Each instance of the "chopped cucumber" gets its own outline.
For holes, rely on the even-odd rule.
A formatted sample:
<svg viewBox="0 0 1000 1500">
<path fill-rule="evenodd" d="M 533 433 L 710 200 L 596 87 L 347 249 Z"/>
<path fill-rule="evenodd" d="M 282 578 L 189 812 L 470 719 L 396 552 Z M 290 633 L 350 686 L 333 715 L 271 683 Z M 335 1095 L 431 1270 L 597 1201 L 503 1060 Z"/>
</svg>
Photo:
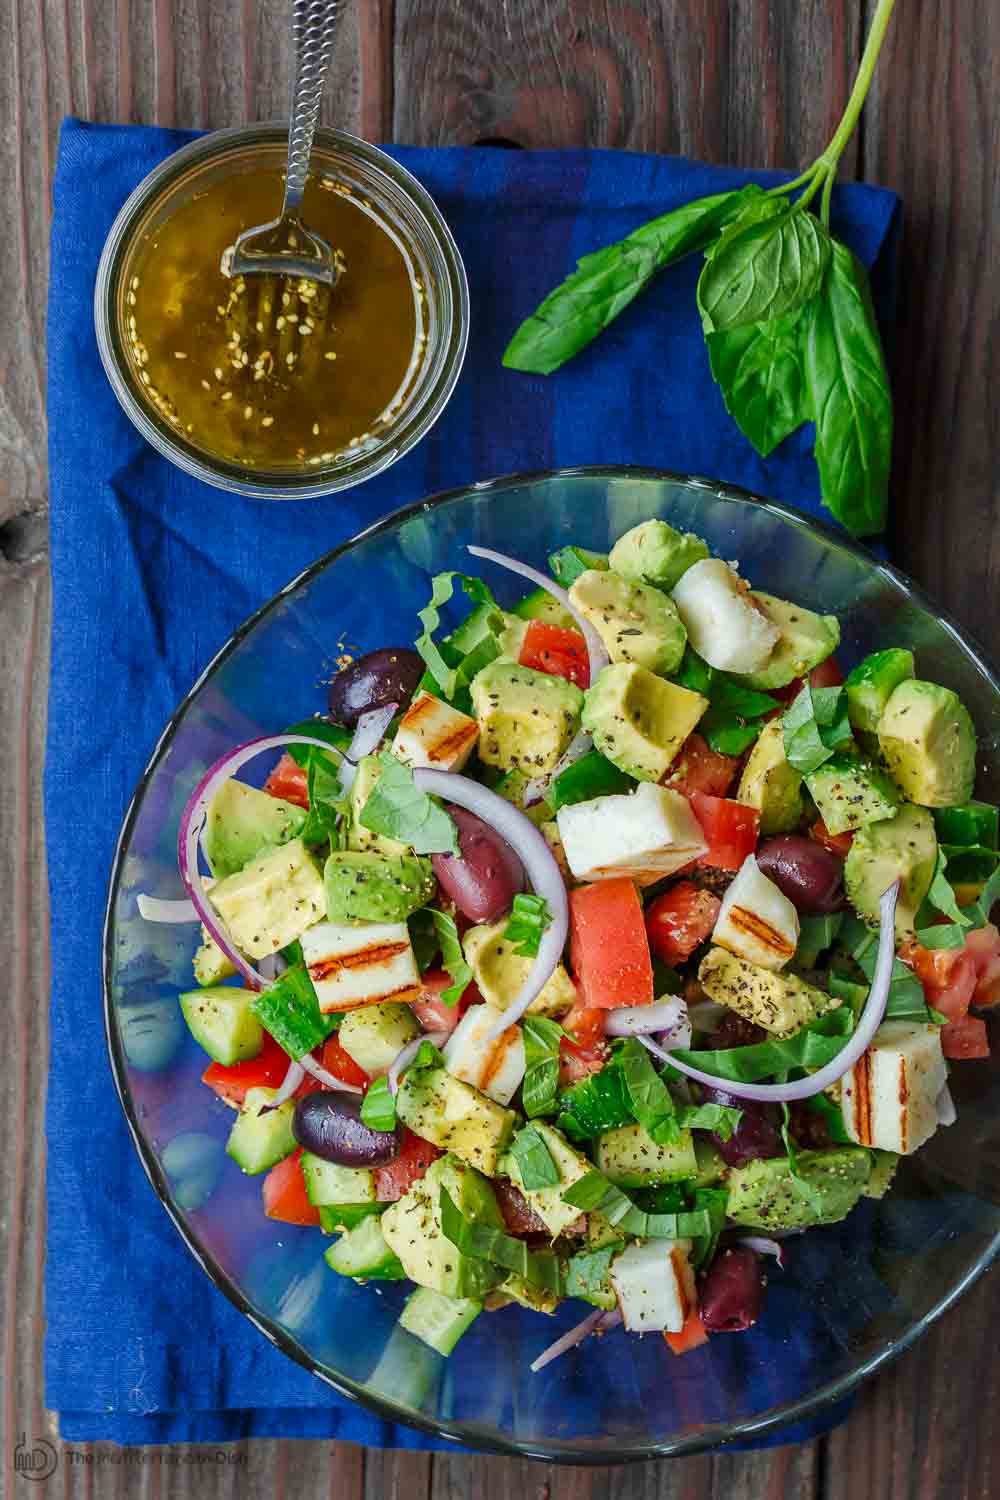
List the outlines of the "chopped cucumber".
<svg viewBox="0 0 1000 1500">
<path fill-rule="evenodd" d="M 524 621 L 538 620 L 565 629 L 579 630 L 575 617 L 544 589 L 539 588 L 530 593 L 514 606 L 513 613 Z"/>
<path fill-rule="evenodd" d="M 264 1027 L 292 1058 L 298 1059 L 318 1046 L 336 1026 L 335 1020 L 322 1014 L 312 982 L 304 961 L 289 968 L 269 987 L 256 993 L 253 998 L 253 1011 Z"/>
<path fill-rule="evenodd" d="M 682 1129 L 675 1143 L 660 1146 L 639 1123 L 604 1132 L 597 1141 L 596 1166 L 612 1182 L 621 1187 L 640 1187 L 682 1180 L 695 1177 L 698 1169 L 690 1130 Z"/>
<path fill-rule="evenodd" d="M 186 1022 L 194 1038 L 213 1060 L 227 1067 L 254 1057 L 260 1052 L 263 1042 L 263 1030 L 251 1007 L 255 992 L 227 986 L 214 986 L 181 994 L 180 1004 Z"/>
<path fill-rule="evenodd" d="M 451 1297 L 424 1287 L 418 1287 L 408 1298 L 398 1325 L 419 1339 L 445 1357 L 450 1354 L 459 1340 L 482 1310 L 482 1302 L 470 1299 Z"/>
<path fill-rule="evenodd" d="M 609 562 L 607 555 L 589 551 L 580 547 L 571 545 L 559 549 L 550 555 L 548 561 L 549 569 L 559 584 L 568 589 L 580 574 L 589 570 L 608 570 Z"/>
<path fill-rule="evenodd" d="M 576 761 L 554 778 L 548 793 L 548 801 L 554 813 L 562 807 L 603 796 L 628 792 L 636 786 L 634 779 L 616 767 L 598 751 L 592 750 Z"/>
<path fill-rule="evenodd" d="M 290 1099 L 262 1114 L 263 1107 L 272 1105 L 278 1091 L 264 1087 L 249 1089 L 227 1141 L 226 1150 L 246 1174 L 258 1174 L 268 1170 L 295 1150 L 297 1144 L 292 1129 L 295 1102 Z"/>
<path fill-rule="evenodd" d="M 374 1201 L 354 1204 L 335 1204 L 319 1206 L 320 1226 L 325 1233 L 338 1233 L 356 1228 L 363 1220 L 372 1216 L 379 1216 L 391 1205 Z"/>
<path fill-rule="evenodd" d="M 319 1207 L 344 1204 L 367 1204 L 375 1201 L 374 1175 L 371 1169 L 346 1167 L 327 1161 L 308 1152 L 303 1152 L 301 1162 L 307 1195 L 313 1205 Z"/>
<path fill-rule="evenodd" d="M 384 1002 L 366 1006 L 361 1006 L 344 1017 L 339 1034 L 340 1044 L 356 1064 L 371 1077 L 386 1073 L 393 1060 L 407 1043 L 419 1034 L 420 1028 L 409 1005 L 395 1002 Z"/>
<path fill-rule="evenodd" d="M 355 1227 L 346 1231 L 325 1253 L 326 1263 L 338 1274 L 358 1279 L 375 1279 L 394 1280 L 405 1279 L 405 1273 L 399 1260 L 387 1245 L 377 1216 L 369 1215 Z"/>
<path fill-rule="evenodd" d="M 994 850 L 998 848 L 998 806 L 977 800 L 972 800 L 960 806 L 934 808 L 932 812 L 939 841 L 943 844 L 966 847 L 979 846 Z"/>
</svg>

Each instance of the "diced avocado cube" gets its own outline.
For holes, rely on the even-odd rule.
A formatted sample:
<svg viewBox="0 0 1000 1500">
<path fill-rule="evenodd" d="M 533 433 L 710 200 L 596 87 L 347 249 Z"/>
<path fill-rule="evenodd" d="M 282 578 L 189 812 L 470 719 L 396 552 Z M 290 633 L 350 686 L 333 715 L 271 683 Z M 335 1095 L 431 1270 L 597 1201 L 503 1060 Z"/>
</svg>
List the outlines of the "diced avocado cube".
<svg viewBox="0 0 1000 1500">
<path fill-rule="evenodd" d="M 208 892 L 208 898 L 220 916 L 236 946 L 249 957 L 258 959 L 279 951 L 324 916 L 325 898 L 322 878 L 316 862 L 299 838 L 258 856 L 240 871 L 221 880 Z"/>
<path fill-rule="evenodd" d="M 636 1123 L 605 1132 L 597 1139 L 596 1166 L 611 1182 L 623 1187 L 642 1187 L 694 1178 L 698 1169 L 690 1130 L 681 1130 L 675 1143 L 659 1145 L 642 1125 Z"/>
<path fill-rule="evenodd" d="M 584 697 L 579 688 L 564 679 L 498 659 L 477 673 L 469 687 L 473 706 L 480 728 L 479 756 L 484 763 L 506 770 L 522 769 L 531 777 L 552 770 L 572 739 L 578 724 Z"/>
<path fill-rule="evenodd" d="M 251 1008 L 255 992 L 226 986 L 196 990 L 180 995 L 180 1005 L 188 1026 L 195 1039 L 214 1061 L 226 1066 L 255 1057 L 260 1052 L 263 1042 L 263 1030 Z"/>
<path fill-rule="evenodd" d="M 807 674 L 832 654 L 840 642 L 840 625 L 836 616 L 818 614 L 801 606 L 760 591 L 751 591 L 751 598 L 781 633 L 764 667 L 745 675 L 744 679 L 750 686 L 762 691 L 780 688 Z"/>
<path fill-rule="evenodd" d="M 587 1244 L 589 1249 L 594 1251 L 610 1247 L 619 1247 L 625 1244 L 625 1238 L 620 1229 L 601 1213 L 594 1211 L 587 1215 Z"/>
<path fill-rule="evenodd" d="M 401 857 L 411 852 L 405 844 L 364 827 L 360 821 L 361 814 L 381 775 L 382 768 L 376 755 L 362 757 L 358 763 L 357 772 L 349 794 L 350 819 L 347 837 L 348 849 L 359 851 L 373 851 L 392 857 Z"/>
<path fill-rule="evenodd" d="M 523 621 L 539 620 L 563 629 L 578 630 L 578 625 L 573 615 L 567 610 L 550 594 L 546 590 L 539 588 L 530 593 L 513 607 L 513 614 Z"/>
<path fill-rule="evenodd" d="M 246 1174 L 258 1174 L 268 1170 L 295 1150 L 297 1145 L 292 1129 L 294 1102 L 290 1098 L 276 1108 L 271 1107 L 278 1090 L 263 1087 L 249 1089 L 227 1139 L 226 1150 Z"/>
<path fill-rule="evenodd" d="M 867 761 L 844 755 L 836 755 L 805 776 L 805 783 L 830 834 L 836 835 L 855 830 L 867 824 L 894 817 L 901 800 L 899 792 L 889 775 Z"/>
<path fill-rule="evenodd" d="M 794 830 L 802 817 L 802 775 L 787 761 L 781 718 L 776 718 L 765 724 L 748 758 L 739 783 L 736 800 L 760 811 L 760 834 L 766 836 Z"/>
<path fill-rule="evenodd" d="M 694 1185 L 698 1188 L 717 1186 L 726 1177 L 727 1167 L 721 1154 L 708 1138 L 700 1133 L 694 1136 L 694 1145 L 697 1168 Z"/>
<path fill-rule="evenodd" d="M 375 852 L 342 850 L 331 853 L 324 866 L 324 882 L 327 919 L 336 923 L 354 921 L 399 922 L 434 899 L 437 886 L 430 860 L 413 855 L 389 856 Z"/>
<path fill-rule="evenodd" d="M 613 546 L 608 560 L 612 569 L 629 579 L 648 583 L 669 592 L 693 564 L 709 556 L 709 548 L 703 540 L 692 533 L 680 532 L 662 520 L 651 519 L 639 524 L 623 534 Z"/>
<path fill-rule="evenodd" d="M 790 972 L 776 972 L 754 964 L 718 946 L 713 946 L 700 964 L 698 979 L 710 999 L 727 1006 L 741 1016 L 778 1037 L 790 1036 L 828 1010 L 836 1007 L 840 1002 Z"/>
<path fill-rule="evenodd" d="M 896 907 L 895 927 L 897 939 L 901 940 L 913 932 L 917 913 L 929 890 L 936 864 L 937 842 L 932 815 L 922 807 L 903 804 L 893 819 L 867 825 L 856 832 L 844 864 L 845 887 L 850 902 L 860 916 L 874 926 L 879 923 L 879 901 L 885 890 L 898 878 L 902 881 Z"/>
<path fill-rule="evenodd" d="M 468 930 L 463 939 L 464 953 L 485 1001 L 504 1011 L 518 997 L 534 960 L 517 953 L 515 944 L 503 937 L 508 922 L 506 918 L 497 923 L 476 926 Z M 576 1001 L 576 989 L 564 966 L 560 962 L 527 1013 L 554 1016 L 565 1014 Z"/>
<path fill-rule="evenodd" d="M 406 1273 L 400 1261 L 384 1237 L 382 1227 L 386 1216 L 368 1215 L 353 1228 L 345 1231 L 325 1252 L 324 1258 L 331 1269 L 341 1275 L 360 1280 L 405 1280 Z"/>
<path fill-rule="evenodd" d="M 506 1278 L 507 1272 L 489 1262 L 466 1256 L 442 1233 L 440 1207 L 442 1188 L 446 1190 L 465 1218 L 501 1230 L 504 1224 L 488 1179 L 451 1153 L 432 1163 L 423 1177 L 411 1185 L 406 1194 L 383 1213 L 380 1226 L 387 1245 L 398 1257 L 407 1276 L 419 1285 L 452 1297 L 480 1298 Z"/>
<path fill-rule="evenodd" d="M 864 1196 L 874 1199 L 880 1199 L 885 1196 L 893 1180 L 901 1159 L 900 1155 L 891 1151 L 873 1149 L 871 1153 L 871 1172 L 863 1191 Z"/>
<path fill-rule="evenodd" d="M 346 1014 L 338 1032 L 338 1040 L 343 1048 L 357 1065 L 371 1077 L 385 1074 L 398 1053 L 419 1034 L 420 1027 L 409 1005 L 395 1002 L 383 1002 L 358 1008 Z"/>
<path fill-rule="evenodd" d="M 848 675 L 845 684 L 849 717 L 852 727 L 861 734 L 876 735 L 881 717 L 891 695 L 899 684 L 914 677 L 914 658 L 912 652 L 898 648 L 891 648 L 866 656 Z"/>
<path fill-rule="evenodd" d="M 937 684 L 913 679 L 902 682 L 891 695 L 879 722 L 878 741 L 889 770 L 908 800 L 925 807 L 960 805 L 971 798 L 975 777 L 976 736 L 971 717 L 956 693 Z"/>
<path fill-rule="evenodd" d="M 308 1199 L 316 1207 L 346 1204 L 358 1204 L 375 1203 L 374 1175 L 371 1169 L 347 1167 L 330 1162 L 309 1152 L 303 1152 L 300 1160 Z"/>
<path fill-rule="evenodd" d="M 206 929 L 202 927 L 202 942 L 195 954 L 193 961 L 193 968 L 196 981 L 202 987 L 211 987 L 221 984 L 225 979 L 235 976 L 238 971 L 236 966 L 211 938 Z"/>
<path fill-rule="evenodd" d="M 262 851 L 284 844 L 297 837 L 308 816 L 305 810 L 283 799 L 275 797 L 230 778 L 214 796 L 207 810 L 204 838 L 205 854 L 213 874 L 221 878 L 241 870 Z"/>
<path fill-rule="evenodd" d="M 560 1301 L 558 1294 L 547 1288 L 528 1281 L 518 1274 L 511 1272 L 498 1290 L 512 1301 L 531 1310 L 551 1315 L 556 1309 Z M 541 1250 L 533 1252 L 538 1256 L 551 1256 L 552 1252 Z"/>
<path fill-rule="evenodd" d="M 549 568 L 557 582 L 567 590 L 579 575 L 589 569 L 601 569 L 609 566 L 609 561 L 606 555 L 575 546 L 566 546 L 549 555 L 548 563 Z"/>
<path fill-rule="evenodd" d="M 399 1326 L 421 1340 L 440 1355 L 448 1357 L 460 1339 L 482 1311 L 483 1303 L 475 1299 L 450 1297 L 419 1285 L 407 1300 L 399 1320 Z"/>
<path fill-rule="evenodd" d="M 597 749 L 618 768 L 639 781 L 660 781 L 708 706 L 708 699 L 634 664 L 614 663 L 604 669 L 586 694 L 582 718 L 583 727 L 591 732 Z"/>
<path fill-rule="evenodd" d="M 591 570 L 580 575 L 569 590 L 571 601 L 600 636 L 613 662 L 635 663 L 656 674 L 669 675 L 680 665 L 687 639 L 687 633 L 673 600 L 660 590 L 644 583 L 628 580 L 612 570 Z"/>
<path fill-rule="evenodd" d="M 762 1229 L 801 1228 L 839 1221 L 846 1217 L 861 1196 L 870 1175 L 869 1152 L 855 1147 L 840 1147 L 832 1150 L 800 1152 L 797 1156 L 798 1171 L 806 1186 L 796 1181 L 787 1158 L 758 1159 L 731 1170 L 728 1179 L 728 1217 L 738 1225 Z"/>
<path fill-rule="evenodd" d="M 470 1085 L 456 1078 L 441 1067 L 407 1071 L 396 1097 L 398 1118 L 417 1134 L 491 1176 L 495 1175 L 498 1157 L 508 1144 L 516 1118 L 514 1112 L 496 1103 Z"/>
<path fill-rule="evenodd" d="M 554 1238 L 563 1232 L 580 1217 L 580 1210 L 563 1201 L 563 1194 L 591 1170 L 591 1163 L 579 1152 L 573 1148 L 559 1130 L 542 1120 L 534 1120 L 533 1127 L 542 1138 L 560 1174 L 560 1183 L 549 1187 L 529 1190 L 524 1187 L 517 1161 L 510 1155 L 503 1157 L 499 1168 L 517 1186 Z"/>
<path fill-rule="evenodd" d="M 987 849 L 996 850 L 998 846 L 998 819 L 1000 812 L 996 805 L 975 800 L 956 806 L 935 808 L 932 813 L 939 842 L 962 847 L 980 846 Z"/>
<path fill-rule="evenodd" d="M 495 793 L 519 808 L 531 822 L 538 827 L 551 816 L 551 809 L 547 799 L 536 800 L 528 808 L 524 805 L 528 787 L 532 779 L 520 769 L 515 769 L 503 774 L 492 789 Z"/>
</svg>

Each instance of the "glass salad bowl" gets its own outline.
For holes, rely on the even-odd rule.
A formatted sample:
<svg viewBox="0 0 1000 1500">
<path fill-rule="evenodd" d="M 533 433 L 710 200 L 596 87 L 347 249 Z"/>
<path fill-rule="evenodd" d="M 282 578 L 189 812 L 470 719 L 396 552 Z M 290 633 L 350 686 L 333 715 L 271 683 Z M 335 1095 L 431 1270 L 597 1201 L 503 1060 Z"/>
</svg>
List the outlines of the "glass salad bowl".
<svg viewBox="0 0 1000 1500">
<path fill-rule="evenodd" d="M 972 1283 L 1000 1248 L 1000 1067 L 996 1060 L 965 1062 L 951 1072 L 959 1118 L 902 1165 L 890 1194 L 880 1201 L 864 1199 L 848 1220 L 789 1241 L 786 1270 L 772 1269 L 762 1320 L 746 1334 L 713 1336 L 708 1344 L 676 1359 L 657 1334 L 636 1339 L 619 1329 L 576 1348 L 535 1376 L 530 1362 L 587 1309 L 565 1303 L 553 1319 L 515 1307 L 479 1317 L 447 1361 L 395 1326 L 409 1284 L 358 1285 L 325 1269 L 321 1231 L 274 1223 L 263 1216 L 258 1179 L 246 1178 L 221 1152 L 233 1115 L 199 1080 L 206 1060 L 178 1019 L 177 992 L 188 989 L 197 928 L 149 925 L 137 914 L 136 892 L 180 896 L 175 853 L 179 812 L 203 771 L 225 750 L 256 735 L 276 732 L 325 707 L 323 680 L 343 641 L 361 650 L 412 641 L 433 574 L 448 569 L 474 570 L 464 546 L 478 542 L 544 568 L 547 553 L 566 542 L 604 551 L 626 529 L 651 516 L 698 533 L 760 587 L 841 619 L 843 667 L 889 643 L 916 651 L 920 675 L 955 688 L 973 715 L 979 734 L 979 796 L 1000 800 L 1000 684 L 976 646 L 895 570 L 788 509 L 706 481 L 647 470 L 583 469 L 500 479 L 440 495 L 395 513 L 322 558 L 239 628 L 195 685 L 167 726 L 125 819 L 111 883 L 104 954 L 106 1026 L 115 1079 L 141 1161 L 169 1216 L 210 1277 L 273 1343 L 321 1379 L 384 1416 L 481 1449 L 580 1463 L 605 1463 L 708 1450 L 820 1412 L 904 1349 Z M 523 593 L 515 578 L 490 568 L 489 583 L 507 606 Z"/>
</svg>

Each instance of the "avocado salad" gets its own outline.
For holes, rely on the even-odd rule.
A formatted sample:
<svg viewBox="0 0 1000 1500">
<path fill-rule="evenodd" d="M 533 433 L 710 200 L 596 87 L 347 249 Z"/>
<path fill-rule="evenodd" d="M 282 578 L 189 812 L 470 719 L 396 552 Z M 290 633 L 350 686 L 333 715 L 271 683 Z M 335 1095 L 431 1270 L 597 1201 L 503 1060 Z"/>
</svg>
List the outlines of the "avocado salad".
<svg viewBox="0 0 1000 1500">
<path fill-rule="evenodd" d="M 662 1334 L 676 1354 L 753 1325 L 763 1309 L 768 1256 L 781 1268 L 797 1234 L 844 1219 L 863 1197 L 882 1198 L 900 1161 L 954 1119 L 948 1064 L 990 1055 L 984 1013 L 1000 999 L 1000 937 L 989 916 L 1000 889 L 997 807 L 975 798 L 976 732 L 954 691 L 920 677 L 911 651 L 891 645 L 852 663 L 837 618 L 755 589 L 698 537 L 651 519 L 626 532 L 606 555 L 568 544 L 549 558 L 549 573 L 474 546 L 480 572 L 437 574 L 413 646 L 378 646 L 335 673 L 324 714 L 233 750 L 205 774 L 182 816 L 178 856 L 187 902 L 139 901 L 147 919 L 202 922 L 192 989 L 179 998 L 188 1027 L 209 1058 L 203 1081 L 236 1112 L 226 1149 L 237 1169 L 261 1176 L 264 1213 L 277 1221 L 315 1226 L 331 1273 L 357 1281 L 411 1281 L 400 1325 L 444 1356 L 479 1315 L 514 1303 L 550 1315 L 567 1298 L 580 1303 L 581 1320 L 547 1346 L 542 1319 L 533 1370 L 610 1327 Z M 536 585 L 508 609 L 491 591 L 521 578 Z M 271 757 L 262 788 L 235 775 L 258 756 Z"/>
</svg>

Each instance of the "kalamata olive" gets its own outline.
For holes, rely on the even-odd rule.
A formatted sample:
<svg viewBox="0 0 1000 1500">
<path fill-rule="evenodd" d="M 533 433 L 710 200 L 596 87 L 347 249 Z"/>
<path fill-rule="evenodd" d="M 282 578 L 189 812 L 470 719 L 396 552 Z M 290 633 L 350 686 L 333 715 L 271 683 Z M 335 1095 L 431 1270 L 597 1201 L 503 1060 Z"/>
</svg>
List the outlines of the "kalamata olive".
<svg viewBox="0 0 1000 1500">
<path fill-rule="evenodd" d="M 372 1167 L 383 1166 L 394 1160 L 399 1152 L 400 1144 L 397 1130 L 386 1132 L 371 1129 L 360 1120 L 361 1102 L 359 1096 L 327 1091 L 316 1091 L 297 1100 L 293 1121 L 293 1133 L 299 1144 L 311 1153 L 335 1164 L 348 1167 Z"/>
<path fill-rule="evenodd" d="M 338 672 L 330 686 L 328 696 L 329 716 L 337 723 L 352 729 L 363 713 L 394 703 L 403 709 L 410 703 L 425 668 L 423 660 L 415 651 L 407 647 L 384 647 L 366 654 Z"/>
<path fill-rule="evenodd" d="M 739 1123 L 728 1140 L 713 1132 L 710 1137 L 726 1164 L 731 1167 L 741 1166 L 752 1160 L 785 1155 L 779 1127 L 780 1113 L 776 1106 L 742 1099 L 721 1088 L 702 1085 L 701 1090 L 706 1101 L 740 1109 L 742 1113 Z"/>
<path fill-rule="evenodd" d="M 514 896 L 524 890 L 525 876 L 521 861 L 505 840 L 476 815 L 462 808 L 449 804 L 447 810 L 458 827 L 460 855 L 432 854 L 433 870 L 441 888 L 464 916 L 476 923 L 495 921 L 511 908 Z"/>
<path fill-rule="evenodd" d="M 723 1250 L 714 1260 L 701 1285 L 699 1293 L 699 1308 L 703 1324 L 711 1332 L 738 1332 L 750 1327 L 758 1320 L 764 1297 L 764 1286 L 759 1259 L 752 1251 L 744 1247 L 731 1247 Z"/>
<path fill-rule="evenodd" d="M 844 906 L 843 863 L 839 857 L 811 839 L 798 835 L 789 834 L 774 837 L 765 841 L 757 852 L 758 865 L 792 902 L 800 912 L 807 914 L 823 914 L 839 910 Z"/>
</svg>

